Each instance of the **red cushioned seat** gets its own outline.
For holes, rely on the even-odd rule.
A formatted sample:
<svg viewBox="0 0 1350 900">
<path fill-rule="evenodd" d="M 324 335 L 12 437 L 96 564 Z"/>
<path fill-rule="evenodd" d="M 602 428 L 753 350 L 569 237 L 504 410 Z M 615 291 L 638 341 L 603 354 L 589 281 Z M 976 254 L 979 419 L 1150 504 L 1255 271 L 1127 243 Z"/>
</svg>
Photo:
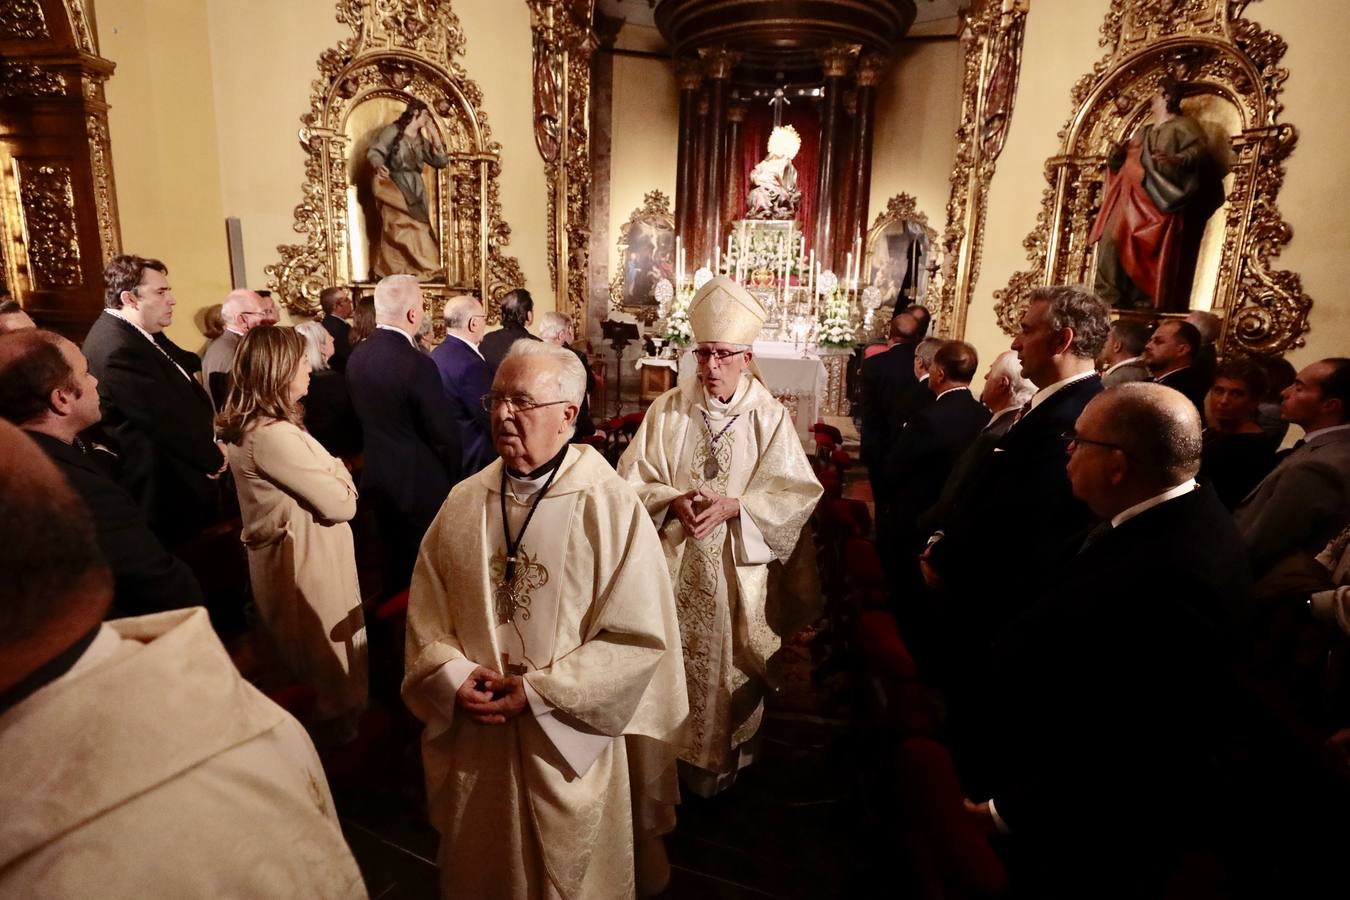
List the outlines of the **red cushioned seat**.
<svg viewBox="0 0 1350 900">
<path fill-rule="evenodd" d="M 885 583 L 884 575 L 875 546 L 871 541 L 858 537 L 848 539 L 844 547 L 844 564 L 850 582 L 861 598 L 863 591 L 883 587 Z"/>
<path fill-rule="evenodd" d="M 918 677 L 917 665 L 900 635 L 895 619 L 890 613 L 879 610 L 864 610 L 859 617 L 858 642 L 859 649 L 870 670 L 877 674 L 894 681 L 915 681 Z"/>
<path fill-rule="evenodd" d="M 843 439 L 842 432 L 836 427 L 819 421 L 810 426 L 810 430 L 816 435 L 817 442 L 820 442 L 822 436 L 828 437 L 834 444 L 843 444 Z"/>
<path fill-rule="evenodd" d="M 1008 889 L 1008 876 L 1002 862 L 972 816 L 963 807 L 964 795 L 950 755 L 944 747 L 927 737 L 913 737 L 902 742 L 898 755 L 898 771 L 912 839 L 921 846 L 924 861 L 933 863 L 942 884 L 933 887 L 943 895 L 994 897 L 1003 895 Z"/>
</svg>

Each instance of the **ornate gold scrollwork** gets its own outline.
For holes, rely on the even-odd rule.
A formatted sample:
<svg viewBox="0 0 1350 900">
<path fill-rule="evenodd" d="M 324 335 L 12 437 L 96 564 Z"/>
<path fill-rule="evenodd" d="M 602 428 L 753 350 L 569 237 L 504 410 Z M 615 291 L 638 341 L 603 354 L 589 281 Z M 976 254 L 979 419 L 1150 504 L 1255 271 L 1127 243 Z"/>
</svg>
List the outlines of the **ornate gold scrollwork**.
<svg viewBox="0 0 1350 900">
<path fill-rule="evenodd" d="M 532 15 L 534 92 L 534 131 L 536 144 L 544 164 L 548 187 L 547 206 L 550 284 L 555 293 L 555 309 L 570 316 L 581 332 L 586 316 L 591 168 L 588 109 L 591 78 L 591 58 L 596 42 L 591 28 L 594 0 L 527 0 Z"/>
<path fill-rule="evenodd" d="M 68 81 L 65 75 L 47 70 L 36 64 L 25 62 L 0 62 L 0 98 L 27 97 L 44 97 L 64 95 L 67 91 Z"/>
<path fill-rule="evenodd" d="M 657 304 L 652 291 L 658 281 L 657 272 L 673 268 L 675 227 L 668 196 L 658 189 L 644 194 L 644 205 L 634 210 L 627 222 L 622 225 L 617 243 L 619 263 L 610 285 L 611 308 L 633 315 L 646 324 L 657 319 Z M 633 260 L 633 280 L 628 279 L 630 249 L 642 258 Z M 644 280 L 642 286 L 636 283 L 640 278 Z"/>
<path fill-rule="evenodd" d="M 1225 354 L 1280 353 L 1301 345 L 1311 304 L 1296 273 L 1274 269 L 1271 261 L 1292 236 L 1277 209 L 1276 198 L 1284 176 L 1283 164 L 1297 140 L 1294 128 L 1279 121 L 1279 94 L 1289 72 L 1279 66 L 1287 44 L 1278 36 L 1241 17 L 1248 0 L 1187 0 L 1164 7 L 1146 0 L 1113 0 L 1101 29 L 1106 55 L 1072 87 L 1073 113 L 1060 133 L 1061 151 L 1046 162 L 1047 186 L 1034 230 L 1023 240 L 1032 267 L 1014 274 L 1006 288 L 994 292 L 999 325 L 1012 334 L 1030 288 L 1041 283 L 1092 282 L 1093 248 L 1086 243 L 1100 199 L 1106 158 L 1114 145 L 1133 134 L 1148 114 L 1148 103 L 1163 73 L 1187 82 L 1192 103 L 1208 104 L 1232 119 L 1226 210 L 1216 222 L 1217 241 L 1208 265 L 1213 280 L 1212 309 L 1224 322 L 1220 346 Z"/>
<path fill-rule="evenodd" d="M 941 333 L 957 338 L 963 338 L 967 314 L 981 263 L 988 190 L 1005 139 L 1016 96 L 1028 0 L 989 0 L 967 22 L 962 37 L 964 56 L 962 113 L 947 209 L 947 225 L 942 238 L 943 258 L 940 282 L 941 288 L 932 309 Z"/>
<path fill-rule="evenodd" d="M 311 315 L 318 312 L 318 295 L 326 286 L 343 283 L 368 284 L 370 271 L 356 266 L 364 257 L 364 217 L 358 185 L 353 184 L 351 164 L 363 165 L 359 153 L 372 125 L 388 124 L 379 118 L 415 98 L 431 108 L 445 136 L 450 164 L 437 172 L 427 200 L 442 260 L 442 275 L 422 285 L 428 308 L 439 309 L 439 301 L 456 293 L 477 292 L 495 320 L 499 297 L 525 282 L 518 261 L 503 251 L 511 236 L 499 203 L 500 145 L 492 140 L 480 89 L 456 59 L 464 54 L 465 36 L 448 0 L 337 0 L 336 19 L 351 28 L 354 36 L 321 53 L 308 112 L 302 117 L 299 137 L 306 154 L 303 199 L 295 209 L 295 231 L 306 236 L 306 243 L 278 246 L 280 262 L 266 267 L 271 288 L 278 289 L 291 311 Z"/>
<path fill-rule="evenodd" d="M 886 209 L 878 214 L 866 236 L 865 252 L 867 265 L 865 271 L 869 284 L 879 287 L 885 295 L 887 287 L 877 282 L 885 280 L 886 273 L 877 256 L 877 248 L 889 232 L 908 223 L 912 223 L 921 229 L 927 241 L 920 267 L 925 274 L 922 289 L 911 298 L 894 297 L 896 309 L 917 301 L 931 310 L 940 308 L 942 289 L 936 278 L 936 266 L 933 257 L 937 249 L 938 233 L 931 227 L 926 213 L 916 210 L 916 199 L 906 192 L 890 197 Z M 880 338 L 885 336 L 890 322 L 883 316 L 874 316 L 872 330 L 868 338 Z M 947 334 L 950 318 L 939 322 L 943 334 Z M 889 304 L 893 299 L 884 295 L 881 302 Z M 898 290 L 901 285 L 897 283 L 893 287 Z"/>
<path fill-rule="evenodd" d="M 74 184 L 71 166 L 57 163 L 35 163 L 17 159 L 16 164 L 19 195 L 21 199 L 23 241 L 34 288 L 43 289 L 79 287 L 82 283 L 80 242 L 77 230 Z"/>
<path fill-rule="evenodd" d="M 0 39 L 30 39 L 48 38 L 50 34 L 42 8 L 39 0 L 11 0 L 0 6 Z"/>
</svg>

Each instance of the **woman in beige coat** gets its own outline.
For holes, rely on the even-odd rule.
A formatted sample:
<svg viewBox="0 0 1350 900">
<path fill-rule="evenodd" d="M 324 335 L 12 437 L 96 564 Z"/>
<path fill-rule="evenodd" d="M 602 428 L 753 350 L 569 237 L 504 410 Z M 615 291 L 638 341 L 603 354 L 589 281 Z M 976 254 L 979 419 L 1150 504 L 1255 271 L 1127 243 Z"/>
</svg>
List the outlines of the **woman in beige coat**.
<svg viewBox="0 0 1350 900">
<path fill-rule="evenodd" d="M 336 741 L 351 737 L 367 696 L 366 640 L 351 531 L 347 523 L 356 513 L 357 492 L 348 470 L 303 429 L 301 399 L 308 389 L 310 370 L 304 339 L 291 328 L 265 326 L 253 329 L 240 344 L 234 361 L 231 388 L 216 424 L 226 445 L 243 519 L 242 540 L 247 549 L 254 602 L 282 660 L 298 680 L 316 689 L 317 701 L 311 728 Z"/>
</svg>

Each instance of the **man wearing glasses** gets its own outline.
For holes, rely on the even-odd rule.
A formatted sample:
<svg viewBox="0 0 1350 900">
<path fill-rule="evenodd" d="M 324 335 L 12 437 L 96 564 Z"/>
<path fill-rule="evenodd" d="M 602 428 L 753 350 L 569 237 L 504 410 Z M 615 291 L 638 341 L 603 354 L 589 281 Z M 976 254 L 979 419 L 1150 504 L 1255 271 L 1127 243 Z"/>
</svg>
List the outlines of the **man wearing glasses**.
<svg viewBox="0 0 1350 900">
<path fill-rule="evenodd" d="M 484 468 L 497 457 L 492 447 L 488 414 L 479 399 L 491 389 L 492 371 L 478 347 L 486 331 L 486 317 L 479 299 L 470 295 L 460 295 L 447 300 L 443 312 L 447 337 L 431 354 L 450 404 L 452 415 L 459 432 L 463 463 L 461 477 L 466 477 Z"/>
<path fill-rule="evenodd" d="M 691 741 L 682 756 L 681 777 L 692 791 L 707 797 L 731 785 L 739 769 L 751 761 L 768 679 L 767 660 L 778 650 L 782 637 L 813 619 L 820 605 L 811 541 L 802 534 L 822 490 L 811 469 L 790 416 L 759 378 L 751 348 L 767 315 L 757 300 L 735 281 L 719 276 L 705 285 L 690 303 L 690 318 L 696 342 L 697 378 L 688 378 L 654 402 L 619 465 L 619 471 L 635 488 L 660 531 L 677 597 L 691 717 Z M 766 613 L 770 579 L 782 592 L 778 634 L 770 627 Z"/>
<path fill-rule="evenodd" d="M 203 357 L 202 367 L 203 377 L 215 407 L 218 411 L 224 402 L 228 389 L 235 353 L 244 335 L 253 328 L 265 322 L 266 318 L 261 297 L 256 292 L 246 289 L 237 289 L 228 294 L 222 304 L 221 312 L 225 327 L 225 331 L 208 346 Z"/>
</svg>

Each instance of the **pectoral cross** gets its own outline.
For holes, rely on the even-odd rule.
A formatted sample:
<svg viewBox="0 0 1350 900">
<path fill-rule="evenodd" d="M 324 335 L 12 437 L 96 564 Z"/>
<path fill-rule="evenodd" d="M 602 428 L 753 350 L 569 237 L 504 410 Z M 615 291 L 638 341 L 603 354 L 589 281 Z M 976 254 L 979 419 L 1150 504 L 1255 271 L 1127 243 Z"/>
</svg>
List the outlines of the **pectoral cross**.
<svg viewBox="0 0 1350 900">
<path fill-rule="evenodd" d="M 504 673 L 509 676 L 524 676 L 528 670 L 527 665 L 515 664 L 510 664 L 510 657 L 508 653 L 502 653 L 502 665 Z"/>
<path fill-rule="evenodd" d="M 779 87 L 774 90 L 773 96 L 768 102 L 773 109 L 773 124 L 775 128 L 781 126 L 781 122 L 783 107 L 791 104 L 787 98 L 784 87 Z"/>
</svg>

